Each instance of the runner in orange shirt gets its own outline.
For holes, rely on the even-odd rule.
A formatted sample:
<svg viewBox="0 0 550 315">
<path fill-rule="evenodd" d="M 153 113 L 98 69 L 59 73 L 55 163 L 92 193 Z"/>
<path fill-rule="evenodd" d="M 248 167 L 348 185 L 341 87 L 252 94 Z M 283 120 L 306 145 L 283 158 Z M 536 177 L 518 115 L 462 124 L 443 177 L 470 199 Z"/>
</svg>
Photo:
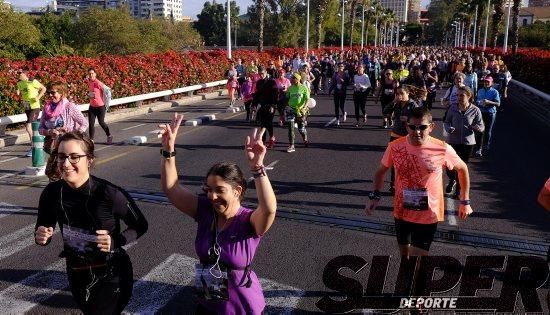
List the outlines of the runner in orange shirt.
<svg viewBox="0 0 550 315">
<path fill-rule="evenodd" d="M 468 169 L 466 165 L 458 156 L 451 146 L 440 140 L 429 136 L 434 127 L 431 114 L 427 108 L 413 108 L 409 113 L 407 123 L 408 135 L 390 142 L 385 152 L 374 178 L 374 189 L 369 195 L 370 202 L 366 204 L 365 211 L 366 215 L 370 215 L 378 204 L 385 174 L 393 165 L 396 173 L 395 195 L 393 209 L 397 239 L 400 249 L 401 255 L 406 257 L 427 255 L 437 227 L 437 223 L 444 220 L 443 185 L 442 175 L 444 167 L 458 172 L 458 177 L 461 188 L 460 197 L 459 216 L 463 219 L 473 212 L 470 205 L 469 194 L 470 183 Z"/>
</svg>

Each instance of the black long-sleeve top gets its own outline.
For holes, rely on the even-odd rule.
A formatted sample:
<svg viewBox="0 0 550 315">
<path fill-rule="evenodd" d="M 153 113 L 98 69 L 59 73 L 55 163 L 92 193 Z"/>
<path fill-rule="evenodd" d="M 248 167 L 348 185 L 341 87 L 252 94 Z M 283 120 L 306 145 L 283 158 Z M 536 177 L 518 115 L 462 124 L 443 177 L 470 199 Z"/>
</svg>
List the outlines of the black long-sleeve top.
<svg viewBox="0 0 550 315">
<path fill-rule="evenodd" d="M 257 80 L 256 85 L 256 90 L 253 96 L 253 104 L 270 105 L 277 104 L 279 97 L 279 91 L 276 84 L 275 80 L 268 78 Z"/>
<path fill-rule="evenodd" d="M 147 221 L 130 195 L 123 189 L 105 180 L 93 176 L 78 189 L 73 189 L 63 180 L 47 184 L 40 197 L 37 222 L 35 229 L 39 226 L 51 227 L 55 228 L 57 223 L 60 227 L 64 242 L 64 253 L 75 253 L 86 258 L 87 261 L 94 262 L 105 260 L 107 253 L 101 252 L 94 241 L 96 234 L 96 230 L 107 230 L 111 238 L 111 250 L 115 250 L 137 239 L 147 231 L 148 227 Z M 127 228 L 121 232 L 120 219 L 126 224 Z"/>
</svg>

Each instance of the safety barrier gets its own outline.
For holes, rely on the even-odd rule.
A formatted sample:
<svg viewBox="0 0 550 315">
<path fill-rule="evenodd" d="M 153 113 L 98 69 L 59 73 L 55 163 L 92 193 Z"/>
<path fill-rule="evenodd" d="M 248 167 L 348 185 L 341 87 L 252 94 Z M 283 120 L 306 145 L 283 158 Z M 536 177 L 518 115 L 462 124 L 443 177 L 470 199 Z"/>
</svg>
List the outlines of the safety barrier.
<svg viewBox="0 0 550 315">
<path fill-rule="evenodd" d="M 516 80 L 512 79 L 511 82 L 512 83 L 517 86 L 537 96 L 543 100 L 545 102 L 550 102 L 550 95 L 532 87 L 526 84 Z"/>
<path fill-rule="evenodd" d="M 156 92 L 120 98 L 111 100 L 110 106 L 113 106 L 141 102 L 145 100 L 155 99 L 165 97 L 176 94 L 186 93 L 208 88 L 215 87 L 226 84 L 228 80 L 221 80 L 212 82 L 189 86 L 175 89 Z M 22 123 L 27 121 L 27 118 L 25 114 L 0 117 L 0 136 L 4 136 L 6 127 L 11 124 Z M 83 104 L 77 106 L 81 112 L 87 111 L 89 107 L 89 103 Z M 41 112 L 39 116 L 40 119 Z"/>
</svg>

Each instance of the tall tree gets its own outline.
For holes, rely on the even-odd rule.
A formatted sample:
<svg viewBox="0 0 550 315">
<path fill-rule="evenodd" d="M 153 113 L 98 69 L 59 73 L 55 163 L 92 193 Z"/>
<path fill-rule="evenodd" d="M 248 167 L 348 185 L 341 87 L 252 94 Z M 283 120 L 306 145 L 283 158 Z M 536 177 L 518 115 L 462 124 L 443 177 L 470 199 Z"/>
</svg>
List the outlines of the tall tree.
<svg viewBox="0 0 550 315">
<path fill-rule="evenodd" d="M 356 10 L 359 0 L 351 0 L 350 3 L 349 16 L 350 28 L 349 26 L 350 32 L 350 47 L 354 46 L 353 45 L 353 40 L 354 28 L 356 16 Z"/>
<path fill-rule="evenodd" d="M 498 35 L 501 22 L 504 15 L 503 4 L 504 4 L 504 0 L 493 0 L 494 6 L 494 13 L 492 17 L 491 34 L 492 47 L 496 49 Z"/>
<path fill-rule="evenodd" d="M 204 40 L 206 45 L 210 46 L 213 45 L 222 45 L 226 41 L 225 37 L 226 35 L 225 12 L 224 6 L 222 4 L 216 3 L 205 2 L 201 13 L 197 15 L 198 20 L 194 22 L 195 29 L 200 33 Z"/>
<path fill-rule="evenodd" d="M 315 23 L 315 40 L 317 49 L 320 49 L 322 45 L 323 39 L 323 24 L 325 17 L 325 13 L 328 6 L 330 0 L 316 0 L 314 3 L 313 7 L 316 8 Z"/>
<path fill-rule="evenodd" d="M 512 23 L 512 53 L 516 55 L 518 47 L 519 41 L 519 12 L 522 2 L 522 0 L 513 0 L 513 5 L 512 10 L 513 14 Z"/>
<path fill-rule="evenodd" d="M 259 26 L 258 49 L 259 52 L 262 52 L 264 48 L 264 34 L 265 14 L 265 0 L 257 0 L 256 5 L 257 3 L 257 7 L 259 18 Z"/>
</svg>

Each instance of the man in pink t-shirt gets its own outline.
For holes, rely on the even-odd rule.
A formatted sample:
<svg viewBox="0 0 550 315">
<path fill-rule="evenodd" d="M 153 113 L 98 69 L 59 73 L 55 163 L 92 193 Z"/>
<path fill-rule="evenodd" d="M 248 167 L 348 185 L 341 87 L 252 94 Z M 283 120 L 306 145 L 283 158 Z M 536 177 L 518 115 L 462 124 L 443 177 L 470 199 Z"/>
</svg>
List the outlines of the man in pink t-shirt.
<svg viewBox="0 0 550 315">
<path fill-rule="evenodd" d="M 390 142 L 381 161 L 381 164 L 375 175 L 373 192 L 369 193 L 370 202 L 365 207 L 365 213 L 369 216 L 378 204 L 385 174 L 393 165 L 396 173 L 396 182 L 393 214 L 395 221 L 396 234 L 401 254 L 406 257 L 427 255 L 437 227 L 437 223 L 444 220 L 443 183 L 442 176 L 444 167 L 458 172 L 461 187 L 460 196 L 459 216 L 464 219 L 473 212 L 470 206 L 469 193 L 470 184 L 468 170 L 466 165 L 458 156 L 452 147 L 444 142 L 429 136 L 434 127 L 431 113 L 425 108 L 414 108 L 409 114 L 407 124 L 408 136 Z"/>
</svg>

